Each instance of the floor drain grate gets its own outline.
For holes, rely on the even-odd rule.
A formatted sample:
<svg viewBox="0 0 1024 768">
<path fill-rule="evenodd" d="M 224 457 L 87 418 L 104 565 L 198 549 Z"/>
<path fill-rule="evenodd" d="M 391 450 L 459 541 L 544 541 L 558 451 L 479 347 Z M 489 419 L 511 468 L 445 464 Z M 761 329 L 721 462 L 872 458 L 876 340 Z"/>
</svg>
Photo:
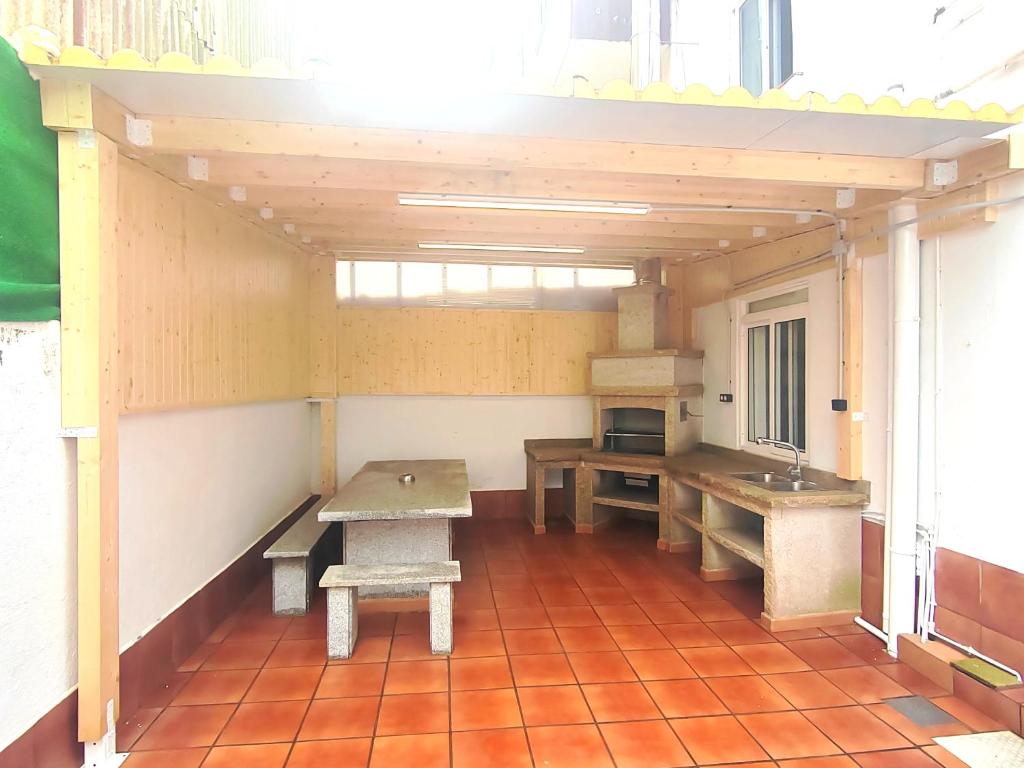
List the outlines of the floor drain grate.
<svg viewBox="0 0 1024 768">
<path fill-rule="evenodd" d="M 1001 731 L 968 735 L 934 738 L 936 742 L 971 768 L 1024 768 L 1024 740 L 1009 731 Z"/>
<path fill-rule="evenodd" d="M 901 713 L 917 726 L 924 727 L 943 725 L 957 722 L 955 718 L 934 704 L 927 698 L 920 696 L 910 696 L 886 699 L 884 703 Z"/>
</svg>

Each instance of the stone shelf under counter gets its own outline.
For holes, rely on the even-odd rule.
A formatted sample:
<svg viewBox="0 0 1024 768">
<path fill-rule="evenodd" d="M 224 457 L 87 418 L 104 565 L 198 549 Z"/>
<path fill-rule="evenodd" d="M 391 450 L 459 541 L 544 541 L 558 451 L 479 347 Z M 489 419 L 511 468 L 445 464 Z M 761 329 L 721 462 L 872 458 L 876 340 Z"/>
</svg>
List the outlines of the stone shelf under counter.
<svg viewBox="0 0 1024 768">
<path fill-rule="evenodd" d="M 805 467 L 805 477 L 823 487 L 805 492 L 775 492 L 732 477 L 733 473 L 756 471 L 785 472 L 786 463 L 750 454 L 706 445 L 674 457 L 614 453 L 587 448 L 585 439 L 569 441 L 527 441 L 528 485 L 531 489 L 530 521 L 537 533 L 544 531 L 543 480 L 545 468 L 560 468 L 566 472 L 567 514 L 579 533 L 590 533 L 608 518 L 610 508 L 656 510 L 659 517 L 658 548 L 672 552 L 701 551 L 701 576 L 711 582 L 764 575 L 765 596 L 762 624 L 774 631 L 844 623 L 860 613 L 860 514 L 870 497 L 868 483 L 844 481 L 830 473 Z M 608 471 L 647 473 L 658 477 L 657 497 L 650 490 L 644 507 L 622 503 L 626 494 L 609 493 L 595 478 Z"/>
</svg>

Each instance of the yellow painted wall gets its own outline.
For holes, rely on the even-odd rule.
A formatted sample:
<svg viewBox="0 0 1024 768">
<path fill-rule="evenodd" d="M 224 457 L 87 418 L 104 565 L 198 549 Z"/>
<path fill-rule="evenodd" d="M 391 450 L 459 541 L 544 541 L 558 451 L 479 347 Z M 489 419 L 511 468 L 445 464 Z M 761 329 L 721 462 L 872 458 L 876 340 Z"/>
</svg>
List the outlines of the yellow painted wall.
<svg viewBox="0 0 1024 768">
<path fill-rule="evenodd" d="M 614 349 L 616 329 L 616 313 L 576 311 L 477 310 L 450 308 L 409 309 L 348 307 L 338 309 L 338 394 L 484 394 L 579 395 L 587 392 L 588 353 Z"/>
<path fill-rule="evenodd" d="M 299 249 L 269 235 L 209 201 L 123 157 L 119 164 L 118 227 L 120 365 L 122 413 L 253 401 L 304 397 L 309 394 L 309 257 Z"/>
</svg>

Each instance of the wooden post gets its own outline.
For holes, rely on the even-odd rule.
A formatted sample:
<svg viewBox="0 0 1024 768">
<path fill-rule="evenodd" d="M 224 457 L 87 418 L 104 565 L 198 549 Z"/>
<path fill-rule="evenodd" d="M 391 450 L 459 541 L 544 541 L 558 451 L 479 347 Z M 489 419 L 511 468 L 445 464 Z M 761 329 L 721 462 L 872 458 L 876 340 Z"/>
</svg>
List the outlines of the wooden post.
<svg viewBox="0 0 1024 768">
<path fill-rule="evenodd" d="M 96 743 L 113 730 L 119 708 L 118 575 L 118 419 L 120 400 L 117 361 L 118 348 L 116 223 L 117 217 L 118 152 L 114 142 L 86 127 L 58 133 L 61 293 L 61 368 L 62 424 L 68 434 L 77 437 L 78 572 L 78 700 L 79 740 Z"/>
<path fill-rule="evenodd" d="M 319 403 L 320 430 L 319 475 L 320 479 L 319 488 L 319 495 L 326 497 L 333 497 L 336 491 L 337 479 L 336 400 L 324 400 Z"/>
<path fill-rule="evenodd" d="M 863 281 L 861 259 L 852 251 L 848 258 L 843 284 L 844 298 L 843 376 L 844 394 L 847 401 L 847 410 L 839 413 L 837 476 L 851 480 L 858 480 L 862 478 L 863 469 L 862 422 L 854 416 L 863 412 L 863 384 L 862 377 L 863 355 Z"/>
<path fill-rule="evenodd" d="M 327 257 L 310 256 L 310 395 L 315 398 L 324 398 L 318 403 L 319 421 L 319 495 L 330 497 L 335 494 L 337 482 L 336 404 L 337 386 L 337 340 L 336 259 Z"/>
</svg>

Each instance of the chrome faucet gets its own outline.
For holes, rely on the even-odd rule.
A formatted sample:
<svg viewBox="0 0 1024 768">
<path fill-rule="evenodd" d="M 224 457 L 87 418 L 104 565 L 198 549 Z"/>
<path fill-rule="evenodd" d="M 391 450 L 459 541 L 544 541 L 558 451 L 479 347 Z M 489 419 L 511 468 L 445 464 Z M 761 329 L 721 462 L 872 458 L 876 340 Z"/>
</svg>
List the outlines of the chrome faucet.
<svg viewBox="0 0 1024 768">
<path fill-rule="evenodd" d="M 802 481 L 802 470 L 799 449 L 793 444 L 764 437 L 758 437 L 755 442 L 759 445 L 770 445 L 781 448 L 785 448 L 793 451 L 795 459 L 795 465 L 791 466 L 787 469 L 787 473 L 791 479 L 798 481 Z"/>
</svg>

